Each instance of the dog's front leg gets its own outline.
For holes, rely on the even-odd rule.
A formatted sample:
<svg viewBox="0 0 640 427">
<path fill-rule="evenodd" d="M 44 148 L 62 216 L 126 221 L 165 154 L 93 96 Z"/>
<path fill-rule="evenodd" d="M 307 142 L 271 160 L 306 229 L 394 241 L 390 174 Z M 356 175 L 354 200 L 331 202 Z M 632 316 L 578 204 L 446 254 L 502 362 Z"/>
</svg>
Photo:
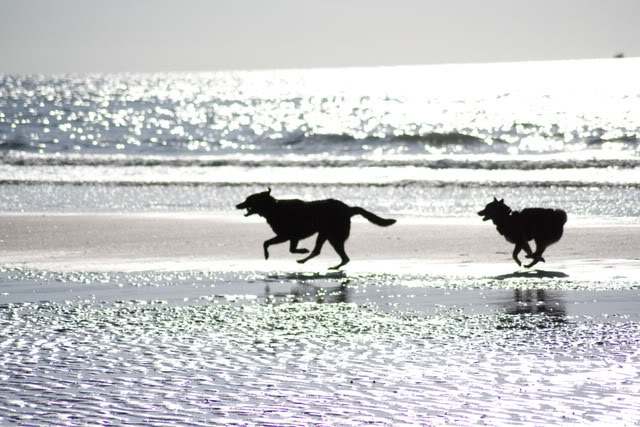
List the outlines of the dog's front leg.
<svg viewBox="0 0 640 427">
<path fill-rule="evenodd" d="M 277 236 L 264 242 L 263 246 L 265 259 L 269 258 L 268 248 L 270 245 L 282 243 L 286 242 L 289 239 L 279 236 Z"/>
<path fill-rule="evenodd" d="M 290 251 L 291 253 L 300 254 L 308 253 L 309 251 L 308 249 L 304 248 L 297 248 L 297 246 L 299 242 L 298 240 L 293 240 L 293 238 L 290 242 Z"/>
<path fill-rule="evenodd" d="M 521 262 L 518 257 L 518 255 L 522 249 L 522 245 L 519 243 L 517 243 L 513 251 L 512 256 L 515 261 L 518 265 L 519 266 L 521 266 Z"/>
</svg>

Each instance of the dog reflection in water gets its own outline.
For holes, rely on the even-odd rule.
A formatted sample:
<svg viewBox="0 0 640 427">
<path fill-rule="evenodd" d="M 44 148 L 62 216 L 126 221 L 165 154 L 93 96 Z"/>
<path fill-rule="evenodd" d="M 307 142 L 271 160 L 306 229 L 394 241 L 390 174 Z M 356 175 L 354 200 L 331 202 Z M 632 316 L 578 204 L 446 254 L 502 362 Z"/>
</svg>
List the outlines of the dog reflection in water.
<svg viewBox="0 0 640 427">
<path fill-rule="evenodd" d="M 255 214 L 264 217 L 276 235 L 263 243 L 265 260 L 269 258 L 268 248 L 272 245 L 286 242 L 290 242 L 290 252 L 297 254 L 309 253 L 308 249 L 298 248 L 299 241 L 318 233 L 315 246 L 309 255 L 297 261 L 303 263 L 320 254 L 323 244 L 328 241 L 340 257 L 342 262 L 330 269 L 338 269 L 350 261 L 345 251 L 344 245 L 349 236 L 352 216 L 361 215 L 373 224 L 384 227 L 389 226 L 395 223 L 396 219 L 384 219 L 360 207 L 351 207 L 338 200 L 332 199 L 312 201 L 304 201 L 296 199 L 277 199 L 272 196 L 270 187 L 267 191 L 251 195 L 243 202 L 237 205 L 236 209 L 247 209 L 246 216 Z"/>
<path fill-rule="evenodd" d="M 521 262 L 518 258 L 519 251 L 524 250 L 527 258 L 531 258 L 532 262 L 524 267 L 529 268 L 541 261 L 546 262 L 542 255 L 548 246 L 560 240 L 563 234 L 563 228 L 568 219 L 565 211 L 558 209 L 532 208 L 526 208 L 521 211 L 514 211 L 504 203 L 504 199 L 498 201 L 496 198 L 477 214 L 483 217 L 483 221 L 492 220 L 500 234 L 504 236 L 508 242 L 516 244 L 512 256 L 516 263 L 520 266 Z M 530 239 L 536 243 L 536 251 L 532 251 L 529 245 Z"/>
</svg>

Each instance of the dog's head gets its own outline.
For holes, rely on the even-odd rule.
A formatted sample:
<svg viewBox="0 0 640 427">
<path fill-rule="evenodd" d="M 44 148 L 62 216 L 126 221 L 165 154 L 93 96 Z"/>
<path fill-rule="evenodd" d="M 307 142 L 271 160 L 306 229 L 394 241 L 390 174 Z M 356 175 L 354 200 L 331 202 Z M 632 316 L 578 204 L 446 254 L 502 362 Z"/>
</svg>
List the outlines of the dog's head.
<svg viewBox="0 0 640 427">
<path fill-rule="evenodd" d="M 272 189 L 268 187 L 268 191 L 263 192 L 254 194 L 247 197 L 245 201 L 235 206 L 238 209 L 247 209 L 245 216 L 249 216 L 255 214 L 263 216 L 274 204 L 276 199 L 270 195 Z"/>
<path fill-rule="evenodd" d="M 477 213 L 478 215 L 483 217 L 483 221 L 492 220 L 509 215 L 511 213 L 511 209 L 504 203 L 504 199 L 498 201 L 494 196 L 494 200 L 485 206 L 485 208 Z"/>
</svg>

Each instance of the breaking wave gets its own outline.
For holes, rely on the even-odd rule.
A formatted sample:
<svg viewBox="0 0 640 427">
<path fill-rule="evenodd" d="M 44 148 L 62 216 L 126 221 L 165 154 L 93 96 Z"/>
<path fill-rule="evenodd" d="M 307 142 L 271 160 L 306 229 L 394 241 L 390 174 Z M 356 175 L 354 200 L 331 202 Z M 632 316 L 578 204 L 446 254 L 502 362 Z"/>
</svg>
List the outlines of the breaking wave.
<svg viewBox="0 0 640 427">
<path fill-rule="evenodd" d="M 534 156 L 469 156 L 458 155 L 444 156 L 417 155 L 405 156 L 357 156 L 289 155 L 283 156 L 265 155 L 191 156 L 132 155 L 37 153 L 30 153 L 18 151 L 0 152 L 0 164 L 12 166 L 102 166 L 125 167 L 200 167 L 204 168 L 231 167 L 249 168 L 272 167 L 284 168 L 289 167 L 321 168 L 362 167 L 412 167 L 430 169 L 533 170 L 546 169 L 599 169 L 610 168 L 633 169 L 640 168 L 640 158 L 630 157 L 601 158 L 586 156 L 573 157 L 569 156 L 559 157 L 538 155 Z"/>
</svg>

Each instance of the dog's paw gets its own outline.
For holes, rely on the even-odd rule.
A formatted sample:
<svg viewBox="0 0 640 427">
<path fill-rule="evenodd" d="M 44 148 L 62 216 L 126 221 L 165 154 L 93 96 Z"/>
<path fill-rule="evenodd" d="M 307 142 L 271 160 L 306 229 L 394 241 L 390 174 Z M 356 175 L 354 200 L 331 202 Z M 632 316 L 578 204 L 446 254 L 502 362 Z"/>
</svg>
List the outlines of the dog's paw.
<svg viewBox="0 0 640 427">
<path fill-rule="evenodd" d="M 525 268 L 531 268 L 535 265 L 540 261 L 539 257 L 538 259 L 535 259 L 530 263 L 526 265 L 525 264 Z"/>
<path fill-rule="evenodd" d="M 310 252 L 309 249 L 303 248 L 299 248 L 296 253 L 305 254 Z"/>
<path fill-rule="evenodd" d="M 297 263 L 302 264 L 303 264 L 308 260 L 304 259 L 300 259 L 302 260 L 297 260 Z"/>
<path fill-rule="evenodd" d="M 529 268 L 530 268 L 537 264 L 539 262 L 546 262 L 546 261 L 543 257 L 539 256 L 540 257 L 531 257 L 533 258 L 532 262 L 528 264 L 524 267 Z"/>
<path fill-rule="evenodd" d="M 265 251 L 264 256 L 266 261 L 267 260 L 269 259 L 269 253 Z"/>
</svg>

